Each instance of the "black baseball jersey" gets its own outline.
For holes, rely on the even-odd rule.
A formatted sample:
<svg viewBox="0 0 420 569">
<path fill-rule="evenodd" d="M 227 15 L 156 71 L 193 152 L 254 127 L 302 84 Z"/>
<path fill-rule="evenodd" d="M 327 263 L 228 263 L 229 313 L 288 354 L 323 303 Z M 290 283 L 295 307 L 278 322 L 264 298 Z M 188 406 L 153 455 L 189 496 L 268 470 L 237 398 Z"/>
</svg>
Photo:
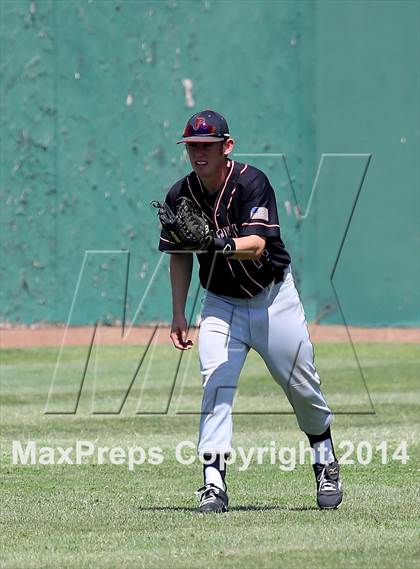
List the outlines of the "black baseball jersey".
<svg viewBox="0 0 420 569">
<path fill-rule="evenodd" d="M 284 269 L 290 264 L 290 257 L 281 239 L 275 195 L 268 179 L 263 172 L 252 166 L 229 160 L 228 173 L 223 187 L 217 192 L 210 194 L 206 191 L 196 173 L 192 172 L 174 184 L 168 193 L 165 201 L 174 212 L 177 197 L 185 196 L 191 199 L 203 212 L 216 237 L 241 237 L 249 235 L 258 235 L 266 238 L 266 245 L 263 253 L 258 260 L 238 260 L 224 256 L 220 253 L 198 252 L 197 257 L 200 265 L 199 274 L 201 286 L 216 294 L 242 298 L 254 297 L 274 280 L 282 280 Z M 179 250 L 162 229 L 158 250 L 171 253 Z"/>
</svg>

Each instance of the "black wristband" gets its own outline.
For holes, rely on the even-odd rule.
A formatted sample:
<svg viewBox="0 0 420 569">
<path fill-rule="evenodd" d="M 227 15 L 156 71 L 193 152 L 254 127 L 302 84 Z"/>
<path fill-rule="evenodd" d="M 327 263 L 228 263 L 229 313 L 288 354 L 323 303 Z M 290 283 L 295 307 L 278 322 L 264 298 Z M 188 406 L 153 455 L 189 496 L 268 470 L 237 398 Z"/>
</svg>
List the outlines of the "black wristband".
<svg viewBox="0 0 420 569">
<path fill-rule="evenodd" d="M 208 249 L 210 251 L 220 251 L 224 256 L 229 257 L 235 253 L 236 249 L 236 245 L 234 239 L 230 238 L 231 237 L 226 238 L 222 238 L 214 237 Z"/>
</svg>

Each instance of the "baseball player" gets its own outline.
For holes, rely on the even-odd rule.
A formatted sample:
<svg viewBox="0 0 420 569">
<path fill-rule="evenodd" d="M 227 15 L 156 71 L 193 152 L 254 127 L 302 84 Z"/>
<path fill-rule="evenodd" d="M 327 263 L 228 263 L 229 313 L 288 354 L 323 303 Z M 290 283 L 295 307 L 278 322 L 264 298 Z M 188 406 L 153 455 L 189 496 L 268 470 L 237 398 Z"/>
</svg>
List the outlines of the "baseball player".
<svg viewBox="0 0 420 569">
<path fill-rule="evenodd" d="M 235 144 L 224 117 L 212 110 L 205 110 L 190 117 L 179 143 L 185 143 L 193 171 L 175 183 L 167 194 L 164 207 L 174 214 L 179 213 L 178 204 L 190 202 L 199 212 L 207 233 L 195 250 L 199 264 L 199 279 L 205 291 L 199 335 L 199 354 L 203 388 L 198 450 L 203 462 L 204 484 L 198 491 L 200 512 L 227 512 L 226 461 L 231 450 L 232 428 L 232 404 L 239 376 L 248 352 L 252 348 L 262 356 L 273 378 L 283 389 L 294 410 L 300 429 L 306 433 L 313 451 L 318 505 L 320 509 L 333 509 L 340 505 L 343 494 L 330 429 L 332 414 L 320 389 L 320 379 L 314 366 L 314 355 L 301 302 L 294 284 L 289 255 L 281 238 L 275 195 L 267 176 L 257 168 L 229 159 Z M 170 336 L 176 349 L 186 350 L 191 348 L 184 311 L 193 265 L 193 249 L 178 239 L 175 231 L 162 224 L 159 250 L 170 253 L 170 277 L 172 290 L 173 318 Z M 186 224 L 194 215 L 188 214 Z"/>
</svg>

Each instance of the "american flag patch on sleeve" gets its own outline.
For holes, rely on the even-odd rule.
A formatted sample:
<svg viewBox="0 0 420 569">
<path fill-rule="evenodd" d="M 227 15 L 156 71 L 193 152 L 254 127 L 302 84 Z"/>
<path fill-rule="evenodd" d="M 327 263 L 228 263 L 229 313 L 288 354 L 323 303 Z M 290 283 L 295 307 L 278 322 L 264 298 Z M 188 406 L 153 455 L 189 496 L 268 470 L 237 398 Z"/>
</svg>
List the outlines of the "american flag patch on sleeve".
<svg viewBox="0 0 420 569">
<path fill-rule="evenodd" d="M 250 211 L 250 219 L 260 219 L 264 220 L 268 222 L 269 221 L 269 217 L 268 210 L 266 207 L 252 207 Z"/>
</svg>

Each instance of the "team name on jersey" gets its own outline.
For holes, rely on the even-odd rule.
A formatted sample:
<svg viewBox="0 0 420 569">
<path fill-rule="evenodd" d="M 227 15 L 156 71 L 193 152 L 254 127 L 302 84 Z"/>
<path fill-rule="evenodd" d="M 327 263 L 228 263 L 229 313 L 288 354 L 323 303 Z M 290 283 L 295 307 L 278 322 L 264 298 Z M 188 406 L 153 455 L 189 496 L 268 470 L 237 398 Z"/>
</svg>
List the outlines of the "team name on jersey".
<svg viewBox="0 0 420 569">
<path fill-rule="evenodd" d="M 238 232 L 237 225 L 234 223 L 225 227 L 217 229 L 215 232 L 217 237 L 221 238 L 230 237 L 234 237 L 238 235 Z"/>
</svg>

